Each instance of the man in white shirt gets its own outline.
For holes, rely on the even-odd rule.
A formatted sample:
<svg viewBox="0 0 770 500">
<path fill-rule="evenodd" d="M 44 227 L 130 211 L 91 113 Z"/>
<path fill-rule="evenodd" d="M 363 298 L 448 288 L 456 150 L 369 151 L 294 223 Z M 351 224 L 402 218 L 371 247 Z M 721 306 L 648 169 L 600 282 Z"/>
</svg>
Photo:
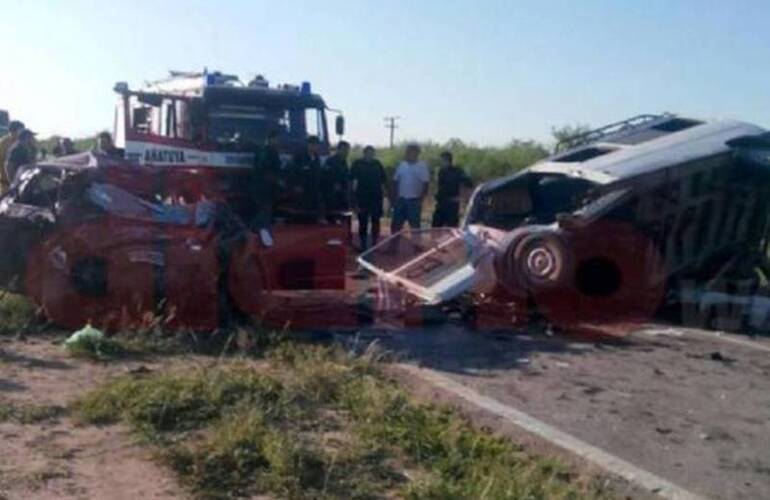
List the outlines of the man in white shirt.
<svg viewBox="0 0 770 500">
<path fill-rule="evenodd" d="M 405 160 L 398 165 L 393 178 L 393 212 L 391 228 L 391 234 L 394 234 L 402 229 L 405 222 L 408 222 L 411 229 L 419 229 L 420 225 L 422 202 L 424 197 L 427 193 L 430 177 L 428 167 L 424 162 L 419 160 L 420 148 L 417 144 L 409 144 L 405 152 Z"/>
</svg>

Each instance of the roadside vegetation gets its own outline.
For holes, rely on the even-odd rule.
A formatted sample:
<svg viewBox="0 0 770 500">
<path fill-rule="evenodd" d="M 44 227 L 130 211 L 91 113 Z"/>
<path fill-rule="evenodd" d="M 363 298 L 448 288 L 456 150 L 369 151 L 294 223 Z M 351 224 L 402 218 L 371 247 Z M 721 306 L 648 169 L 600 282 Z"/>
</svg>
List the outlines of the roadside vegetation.
<svg viewBox="0 0 770 500">
<path fill-rule="evenodd" d="M 16 335 L 28 333 L 32 333 L 43 327 L 38 308 L 29 300 L 23 296 L 0 291 L 0 335 Z"/>
<path fill-rule="evenodd" d="M 125 423 L 155 449 L 160 460 L 173 469 L 195 498 L 216 499 L 265 494 L 283 498 L 402 498 L 425 499 L 470 498 L 601 498 L 605 496 L 592 480 L 576 475 L 553 459 L 534 456 L 509 441 L 473 427 L 452 410 L 417 403 L 384 374 L 376 348 L 355 355 L 338 346 L 323 346 L 281 341 L 267 349 L 262 357 L 221 358 L 210 366 L 122 377 L 109 381 L 72 404 L 73 415 L 80 423 L 98 425 Z"/>
<path fill-rule="evenodd" d="M 84 152 L 92 149 L 96 147 L 96 136 L 73 139 L 74 149 L 79 152 Z M 48 154 L 52 154 L 53 150 L 57 146 L 60 136 L 55 136 L 57 135 L 37 140 L 38 148 L 44 149 Z"/>
<path fill-rule="evenodd" d="M 420 143 L 422 151 L 421 158 L 428 163 L 434 176 L 436 176 L 440 165 L 439 155 L 443 151 L 450 151 L 453 155 L 455 164 L 464 168 L 468 174 L 476 183 L 512 173 L 522 169 L 547 156 L 549 152 L 545 146 L 535 141 L 525 141 L 513 140 L 508 145 L 501 147 L 483 147 L 473 144 L 468 144 L 458 139 L 453 139 L 445 143 L 427 142 Z M 407 144 L 405 141 L 392 149 L 382 148 L 378 150 L 378 158 L 388 170 L 393 170 L 404 157 L 404 150 Z M 351 156 L 355 158 L 361 155 L 360 147 L 356 147 Z"/>
</svg>

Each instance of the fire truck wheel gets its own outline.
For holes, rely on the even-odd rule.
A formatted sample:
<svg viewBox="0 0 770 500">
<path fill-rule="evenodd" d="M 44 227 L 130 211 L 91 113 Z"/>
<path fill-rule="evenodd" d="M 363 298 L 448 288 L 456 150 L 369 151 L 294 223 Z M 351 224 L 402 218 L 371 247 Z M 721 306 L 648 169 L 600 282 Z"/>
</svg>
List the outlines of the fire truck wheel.
<svg viewBox="0 0 770 500">
<path fill-rule="evenodd" d="M 513 260 L 507 267 L 515 273 L 515 280 L 528 292 L 536 291 L 564 286 L 570 280 L 572 264 L 569 251 L 563 241 L 558 235 L 548 232 L 539 232 L 524 236 L 512 249 L 505 252 L 507 258 Z"/>
<path fill-rule="evenodd" d="M 563 286 L 535 289 L 532 294 L 538 309 L 552 323 L 566 329 L 589 323 L 635 323 L 648 321 L 658 309 L 664 296 L 666 277 L 664 262 L 654 243 L 633 226 L 613 221 L 598 221 L 578 234 L 572 234 L 570 238 L 570 258 L 569 269 L 562 274 Z M 522 241 L 522 261 L 527 259 L 527 242 Z"/>
</svg>

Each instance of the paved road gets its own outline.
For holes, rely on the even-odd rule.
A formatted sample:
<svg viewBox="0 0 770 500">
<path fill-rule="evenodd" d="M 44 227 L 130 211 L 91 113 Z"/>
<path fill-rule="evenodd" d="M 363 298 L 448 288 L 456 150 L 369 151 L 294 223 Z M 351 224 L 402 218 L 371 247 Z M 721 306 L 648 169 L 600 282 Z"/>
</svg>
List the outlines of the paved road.
<svg viewBox="0 0 770 500">
<path fill-rule="evenodd" d="M 502 408 L 511 408 L 600 451 L 680 487 L 682 491 L 709 498 L 751 499 L 770 498 L 770 342 L 677 328 L 650 326 L 613 343 L 579 342 L 570 339 L 527 334 L 522 332 L 490 333 L 472 332 L 458 325 L 407 331 L 383 332 L 373 329 L 362 333 L 363 337 L 379 338 L 387 348 L 400 352 L 406 364 L 423 367 L 425 373 L 435 374 Z"/>
</svg>

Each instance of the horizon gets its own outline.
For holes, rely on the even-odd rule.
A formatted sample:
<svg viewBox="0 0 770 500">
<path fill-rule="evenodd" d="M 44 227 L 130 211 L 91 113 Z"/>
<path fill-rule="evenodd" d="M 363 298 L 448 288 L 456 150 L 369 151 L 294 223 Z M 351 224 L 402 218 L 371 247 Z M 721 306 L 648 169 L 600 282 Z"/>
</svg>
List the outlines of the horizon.
<svg viewBox="0 0 770 500">
<path fill-rule="evenodd" d="M 669 112 L 702 119 L 731 118 L 766 125 L 770 107 L 763 84 L 770 80 L 770 69 L 756 62 L 770 59 L 770 35 L 761 21 L 770 17 L 770 5 L 749 1 L 713 5 L 705 10 L 700 2 L 683 1 L 672 4 L 658 0 L 640 5 L 625 5 L 605 0 L 574 4 L 564 1 L 510 5 L 501 1 L 409 4 L 405 2 L 347 4 L 332 0 L 324 10 L 302 17 L 303 2 L 265 3 L 225 2 L 224 6 L 199 1 L 153 4 L 144 0 L 107 12 L 96 1 L 78 0 L 59 7 L 36 0 L 6 7 L 6 34 L 17 44 L 9 51 L 5 67 L 16 69 L 0 78 L 0 106 L 43 136 L 87 137 L 112 126 L 115 81 L 127 81 L 133 89 L 146 80 L 163 78 L 169 70 L 218 70 L 247 78 L 260 72 L 273 83 L 310 81 L 329 106 L 345 112 L 349 142 L 387 145 L 388 136 L 383 117 L 399 114 L 397 141 L 445 142 L 455 137 L 470 145 L 501 147 L 516 139 L 549 143 L 551 128 L 582 123 L 596 127 L 638 114 Z"/>
</svg>

